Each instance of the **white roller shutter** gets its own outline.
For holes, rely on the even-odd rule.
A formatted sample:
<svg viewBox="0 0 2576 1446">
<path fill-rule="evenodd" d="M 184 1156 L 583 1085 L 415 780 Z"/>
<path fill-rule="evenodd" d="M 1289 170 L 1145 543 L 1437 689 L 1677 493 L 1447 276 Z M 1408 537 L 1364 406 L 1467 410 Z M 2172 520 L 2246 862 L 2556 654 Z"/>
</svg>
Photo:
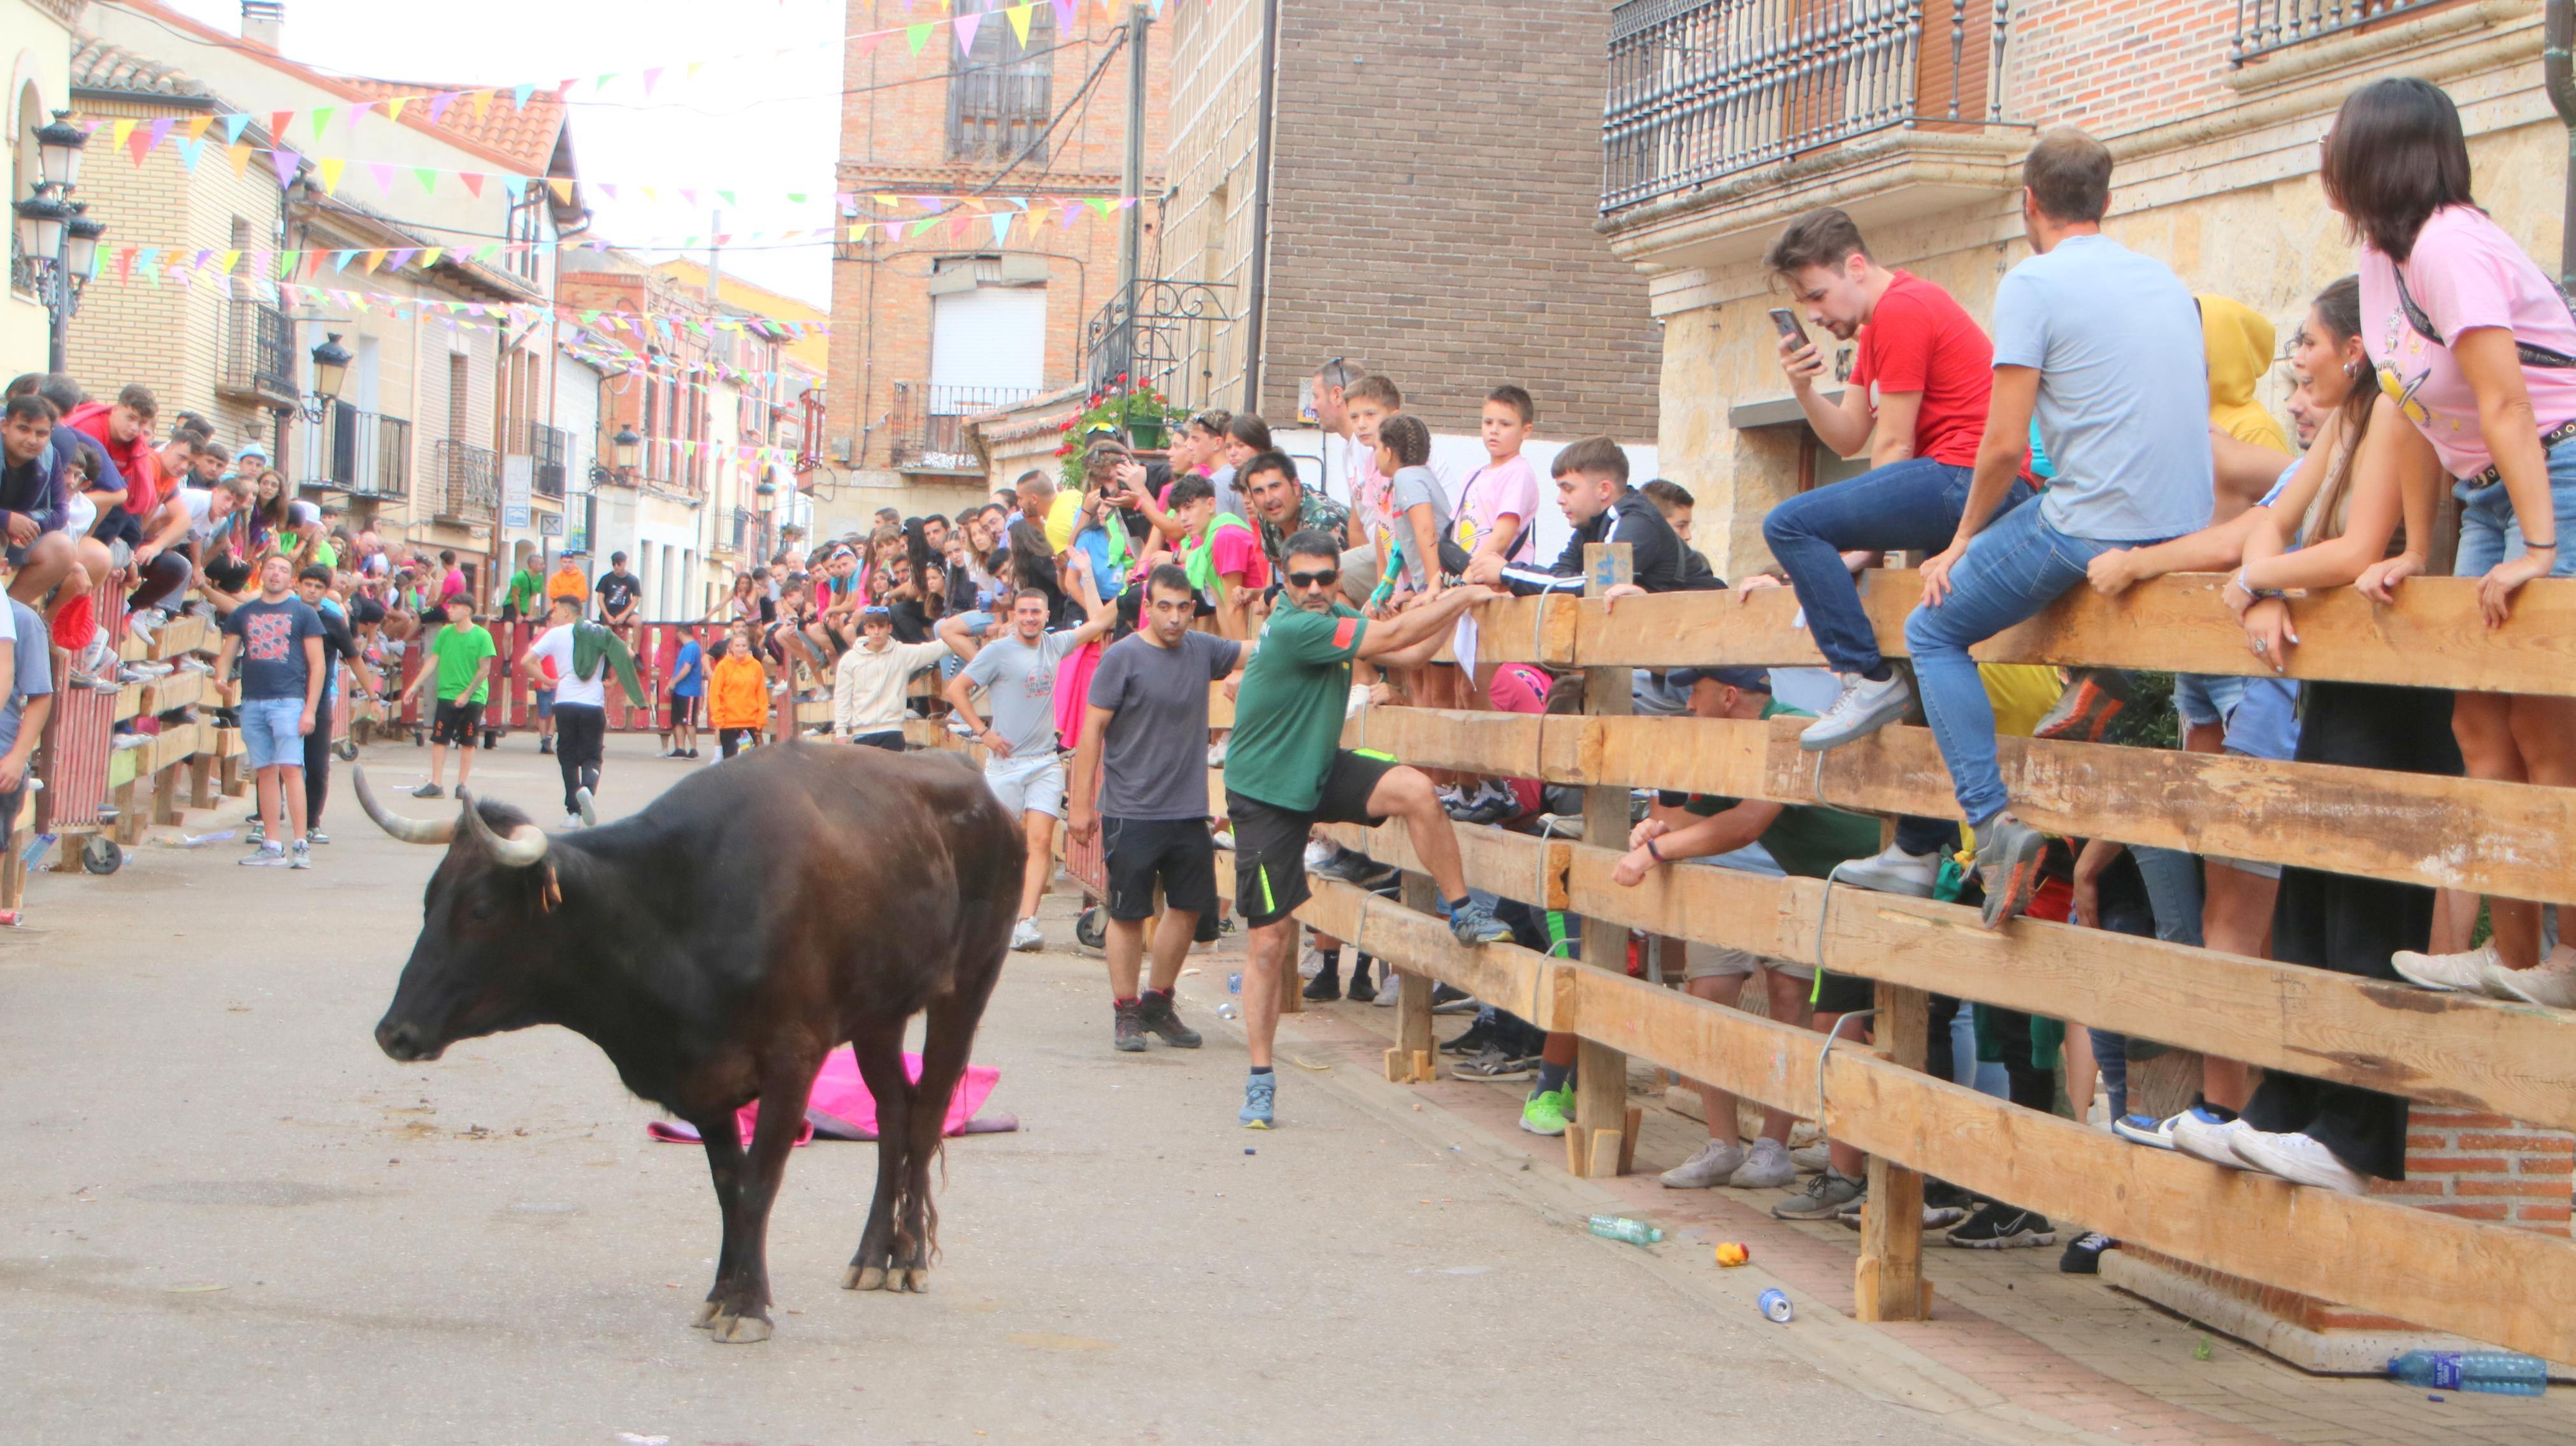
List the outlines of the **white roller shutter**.
<svg viewBox="0 0 2576 1446">
<path fill-rule="evenodd" d="M 982 287 L 934 297 L 931 384 L 935 388 L 1036 390 L 1042 385 L 1045 358 L 1046 292 L 1043 287 Z"/>
</svg>

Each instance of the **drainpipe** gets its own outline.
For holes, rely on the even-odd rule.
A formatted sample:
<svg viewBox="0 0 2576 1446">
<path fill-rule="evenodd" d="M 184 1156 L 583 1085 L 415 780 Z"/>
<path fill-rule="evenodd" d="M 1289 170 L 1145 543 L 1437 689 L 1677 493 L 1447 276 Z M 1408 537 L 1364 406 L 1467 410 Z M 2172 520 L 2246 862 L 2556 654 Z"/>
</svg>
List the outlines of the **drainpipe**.
<svg viewBox="0 0 2576 1446">
<path fill-rule="evenodd" d="M 1245 353 L 1242 411 L 1259 411 L 1263 342 L 1263 326 L 1268 258 L 1279 0 L 1264 0 L 1263 9 L 1251 248 L 1248 260 L 1245 309 Z M 2563 6 L 2576 0 L 2553 0 Z"/>
<path fill-rule="evenodd" d="M 2543 66 L 2545 88 L 2558 114 L 2569 131 L 2569 161 L 2562 224 L 2562 286 L 2576 285 L 2576 74 L 2571 74 L 2571 51 L 2576 51 L 2576 0 L 2546 0 Z"/>
</svg>

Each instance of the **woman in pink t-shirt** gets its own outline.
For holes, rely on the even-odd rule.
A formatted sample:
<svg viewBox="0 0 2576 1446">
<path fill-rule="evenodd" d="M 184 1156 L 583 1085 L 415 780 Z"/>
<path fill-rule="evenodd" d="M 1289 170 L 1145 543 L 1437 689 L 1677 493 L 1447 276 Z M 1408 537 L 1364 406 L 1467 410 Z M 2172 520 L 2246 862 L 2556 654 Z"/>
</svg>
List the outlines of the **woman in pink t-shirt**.
<svg viewBox="0 0 2576 1446">
<path fill-rule="evenodd" d="M 2456 574 L 2481 577 L 2480 602 L 2489 627 L 2506 621 L 2514 591 L 2533 578 L 2576 576 L 2576 446 L 2576 319 L 2564 294 L 2472 200 L 2470 160 L 2456 106 L 2442 90 L 2420 79 L 2374 81 L 2347 98 L 2323 147 L 2321 178 L 2326 196 L 2362 244 L 2359 269 L 2365 347 L 2383 390 L 2432 445 L 2462 504 Z M 2576 1008 L 2576 948 L 2563 942 L 2543 960 L 2541 906 L 2527 901 L 2490 898 L 2491 942 L 2473 951 L 2437 954 L 2401 952 L 2392 961 L 2401 975 L 2430 986 Z M 2576 787 L 2576 699 L 2462 691 L 2452 719 L 2468 775 L 2475 778 Z"/>
</svg>

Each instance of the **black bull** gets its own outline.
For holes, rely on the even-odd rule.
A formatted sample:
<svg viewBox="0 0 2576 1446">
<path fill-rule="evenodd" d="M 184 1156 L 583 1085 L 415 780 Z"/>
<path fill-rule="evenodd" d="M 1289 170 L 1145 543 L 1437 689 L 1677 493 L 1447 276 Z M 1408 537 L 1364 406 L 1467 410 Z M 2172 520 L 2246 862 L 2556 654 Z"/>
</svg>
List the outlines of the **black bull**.
<svg viewBox="0 0 2576 1446">
<path fill-rule="evenodd" d="M 358 772 L 355 789 L 369 816 L 400 839 L 447 846 L 425 892 L 423 927 L 375 1037 L 394 1060 L 433 1060 L 454 1040 L 557 1023 L 597 1043 L 630 1089 L 693 1125 L 702 1134 L 724 1226 L 716 1277 L 696 1322 L 724 1342 L 761 1341 L 771 1333 L 764 1232 L 821 1061 L 848 1041 L 880 1112 L 877 1189 L 844 1288 L 926 1290 L 936 1224 L 929 1179 L 951 1097 L 1006 953 L 1026 857 L 1023 835 L 978 775 L 947 757 L 789 743 L 696 772 L 631 819 L 550 839 L 515 808 L 467 798 L 458 818 L 431 823 L 385 813 Z M 901 1053 L 908 1019 L 927 1011 L 921 1080 L 909 1081 Z M 762 1108 L 747 1151 L 737 1129 L 736 1110 L 756 1099 Z"/>
</svg>

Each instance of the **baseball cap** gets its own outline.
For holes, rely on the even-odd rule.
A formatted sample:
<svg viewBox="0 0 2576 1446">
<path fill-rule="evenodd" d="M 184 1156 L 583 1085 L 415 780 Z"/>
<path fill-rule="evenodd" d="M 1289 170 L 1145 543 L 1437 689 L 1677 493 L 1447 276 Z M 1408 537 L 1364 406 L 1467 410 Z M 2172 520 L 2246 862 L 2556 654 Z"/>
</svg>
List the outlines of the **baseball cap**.
<svg viewBox="0 0 2576 1446">
<path fill-rule="evenodd" d="M 1768 669 L 1750 666 L 1722 666 L 1714 667 L 1676 669 L 1666 673 L 1667 682 L 1680 688 L 1689 688 L 1703 678 L 1744 691 L 1772 693 L 1773 687 Z"/>
</svg>

